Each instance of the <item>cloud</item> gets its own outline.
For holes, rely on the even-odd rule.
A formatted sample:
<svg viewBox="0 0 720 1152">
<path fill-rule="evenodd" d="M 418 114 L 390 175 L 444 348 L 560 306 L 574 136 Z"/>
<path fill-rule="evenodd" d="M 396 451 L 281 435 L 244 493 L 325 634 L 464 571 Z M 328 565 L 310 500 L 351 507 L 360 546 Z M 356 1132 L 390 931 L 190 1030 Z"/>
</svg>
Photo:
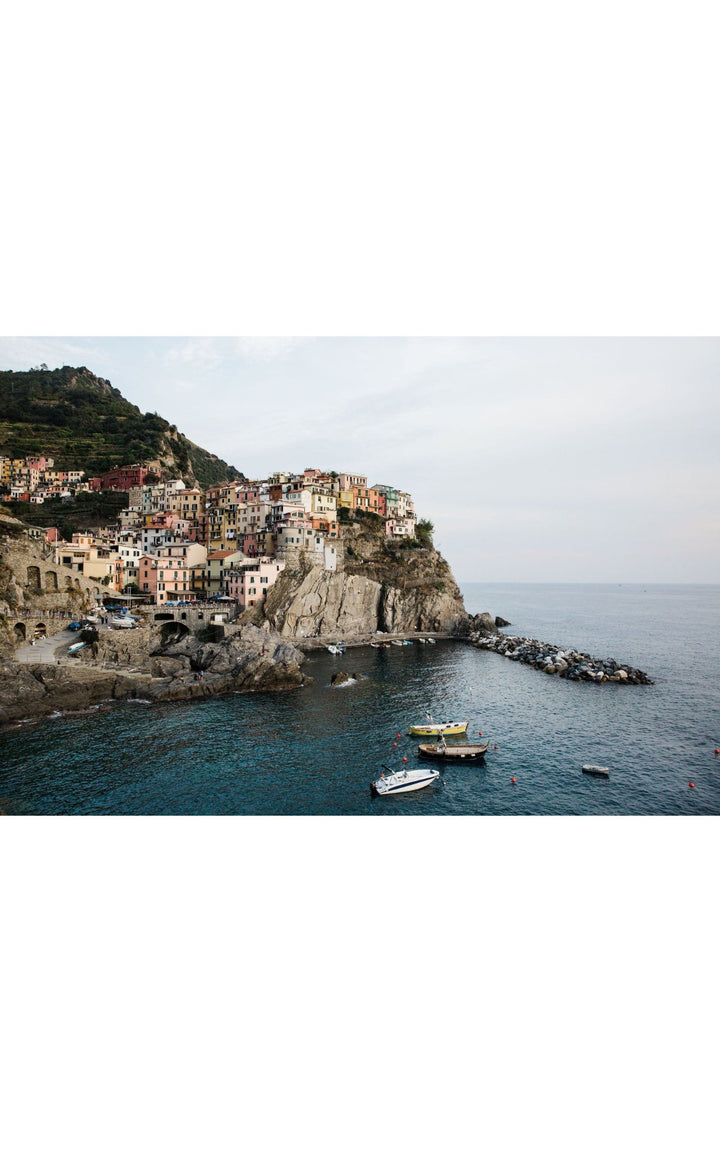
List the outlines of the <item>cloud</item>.
<svg viewBox="0 0 720 1152">
<path fill-rule="evenodd" d="M 261 362 L 271 361 L 291 355 L 306 345 L 313 344 L 313 340 L 307 338 L 269 337 L 243 337 L 232 340 L 235 355 L 246 360 Z"/>
<path fill-rule="evenodd" d="M 46 362 L 51 369 L 65 365 L 77 366 L 84 364 L 92 370 L 92 362 L 105 359 L 100 346 L 94 341 L 77 341 L 51 338 L 10 337 L 0 339 L 0 356 L 5 367 L 17 370 L 26 370 Z"/>
<path fill-rule="evenodd" d="M 169 348 L 163 355 L 164 362 L 167 366 L 172 367 L 179 365 L 183 367 L 192 367 L 202 371 L 212 370 L 220 366 L 224 360 L 223 350 L 216 339 L 196 338 Z"/>
</svg>

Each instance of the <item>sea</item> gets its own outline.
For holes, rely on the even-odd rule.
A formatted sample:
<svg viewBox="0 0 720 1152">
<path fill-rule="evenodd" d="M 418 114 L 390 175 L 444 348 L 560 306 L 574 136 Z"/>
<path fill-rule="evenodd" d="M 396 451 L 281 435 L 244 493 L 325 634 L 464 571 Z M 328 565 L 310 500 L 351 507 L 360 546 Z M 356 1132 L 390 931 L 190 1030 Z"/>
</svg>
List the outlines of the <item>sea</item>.
<svg viewBox="0 0 720 1152">
<path fill-rule="evenodd" d="M 350 815 L 377 818 L 414 816 L 531 815 L 712 815 L 720 813 L 720 679 L 718 672 L 720 585 L 465 583 L 462 590 L 468 612 L 488 611 L 512 622 L 503 630 L 642 668 L 655 683 L 635 686 L 567 681 L 455 640 L 380 649 L 356 648 L 336 657 L 325 651 L 309 654 L 303 668 L 316 682 L 301 689 L 282 693 L 238 694 L 157 706 L 129 703 L 17 725 L 0 732 L 0 810 L 7 815 Z M 385 770 L 417 765 L 417 738 L 407 735 L 410 724 L 421 722 L 427 710 L 437 720 L 469 720 L 468 740 L 491 740 L 484 762 L 444 766 L 438 783 L 419 792 L 373 798 L 369 784 Z M 340 669 L 359 676 L 349 687 L 331 687 L 331 676 Z M 581 773 L 587 763 L 609 766 L 608 779 Z"/>
</svg>

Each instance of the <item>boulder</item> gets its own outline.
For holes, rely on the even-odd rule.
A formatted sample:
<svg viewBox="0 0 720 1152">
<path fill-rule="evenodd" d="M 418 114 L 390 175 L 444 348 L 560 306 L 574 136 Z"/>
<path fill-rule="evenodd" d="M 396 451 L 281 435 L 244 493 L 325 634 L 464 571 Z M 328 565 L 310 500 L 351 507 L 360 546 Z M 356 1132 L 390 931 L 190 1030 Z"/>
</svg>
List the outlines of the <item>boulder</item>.
<svg viewBox="0 0 720 1152">
<path fill-rule="evenodd" d="M 488 611 L 475 615 L 472 619 L 472 629 L 474 632 L 487 633 L 497 633 L 498 629 L 495 621 Z"/>
</svg>

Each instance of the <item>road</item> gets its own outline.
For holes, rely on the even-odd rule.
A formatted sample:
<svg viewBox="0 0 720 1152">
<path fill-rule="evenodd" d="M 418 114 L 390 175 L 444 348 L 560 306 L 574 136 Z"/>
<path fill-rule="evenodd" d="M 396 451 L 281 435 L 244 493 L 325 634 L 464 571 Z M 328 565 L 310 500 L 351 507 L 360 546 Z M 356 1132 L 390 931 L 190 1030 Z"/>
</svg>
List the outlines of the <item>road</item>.
<svg viewBox="0 0 720 1152">
<path fill-rule="evenodd" d="M 62 655 L 62 650 L 78 639 L 76 634 L 65 630 L 55 635 L 36 640 L 34 644 L 28 643 L 17 648 L 14 654 L 14 658 L 17 662 L 37 664 L 46 663 L 57 663 L 58 649 Z"/>
</svg>

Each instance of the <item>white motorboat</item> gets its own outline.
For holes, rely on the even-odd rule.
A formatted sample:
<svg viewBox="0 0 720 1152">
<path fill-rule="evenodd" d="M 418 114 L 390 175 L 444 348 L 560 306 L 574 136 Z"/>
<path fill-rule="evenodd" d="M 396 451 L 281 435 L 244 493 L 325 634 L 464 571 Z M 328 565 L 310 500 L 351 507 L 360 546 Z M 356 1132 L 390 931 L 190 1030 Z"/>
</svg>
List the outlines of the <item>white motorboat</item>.
<svg viewBox="0 0 720 1152">
<path fill-rule="evenodd" d="M 610 773 L 610 767 L 598 765 L 587 764 L 582 766 L 582 772 L 586 774 L 608 778 Z"/>
<path fill-rule="evenodd" d="M 380 778 L 371 783 L 371 791 L 373 795 L 381 796 L 418 790 L 427 786 L 439 779 L 441 773 L 437 770 L 424 768 L 416 769 L 404 769 L 383 772 Z"/>
</svg>

